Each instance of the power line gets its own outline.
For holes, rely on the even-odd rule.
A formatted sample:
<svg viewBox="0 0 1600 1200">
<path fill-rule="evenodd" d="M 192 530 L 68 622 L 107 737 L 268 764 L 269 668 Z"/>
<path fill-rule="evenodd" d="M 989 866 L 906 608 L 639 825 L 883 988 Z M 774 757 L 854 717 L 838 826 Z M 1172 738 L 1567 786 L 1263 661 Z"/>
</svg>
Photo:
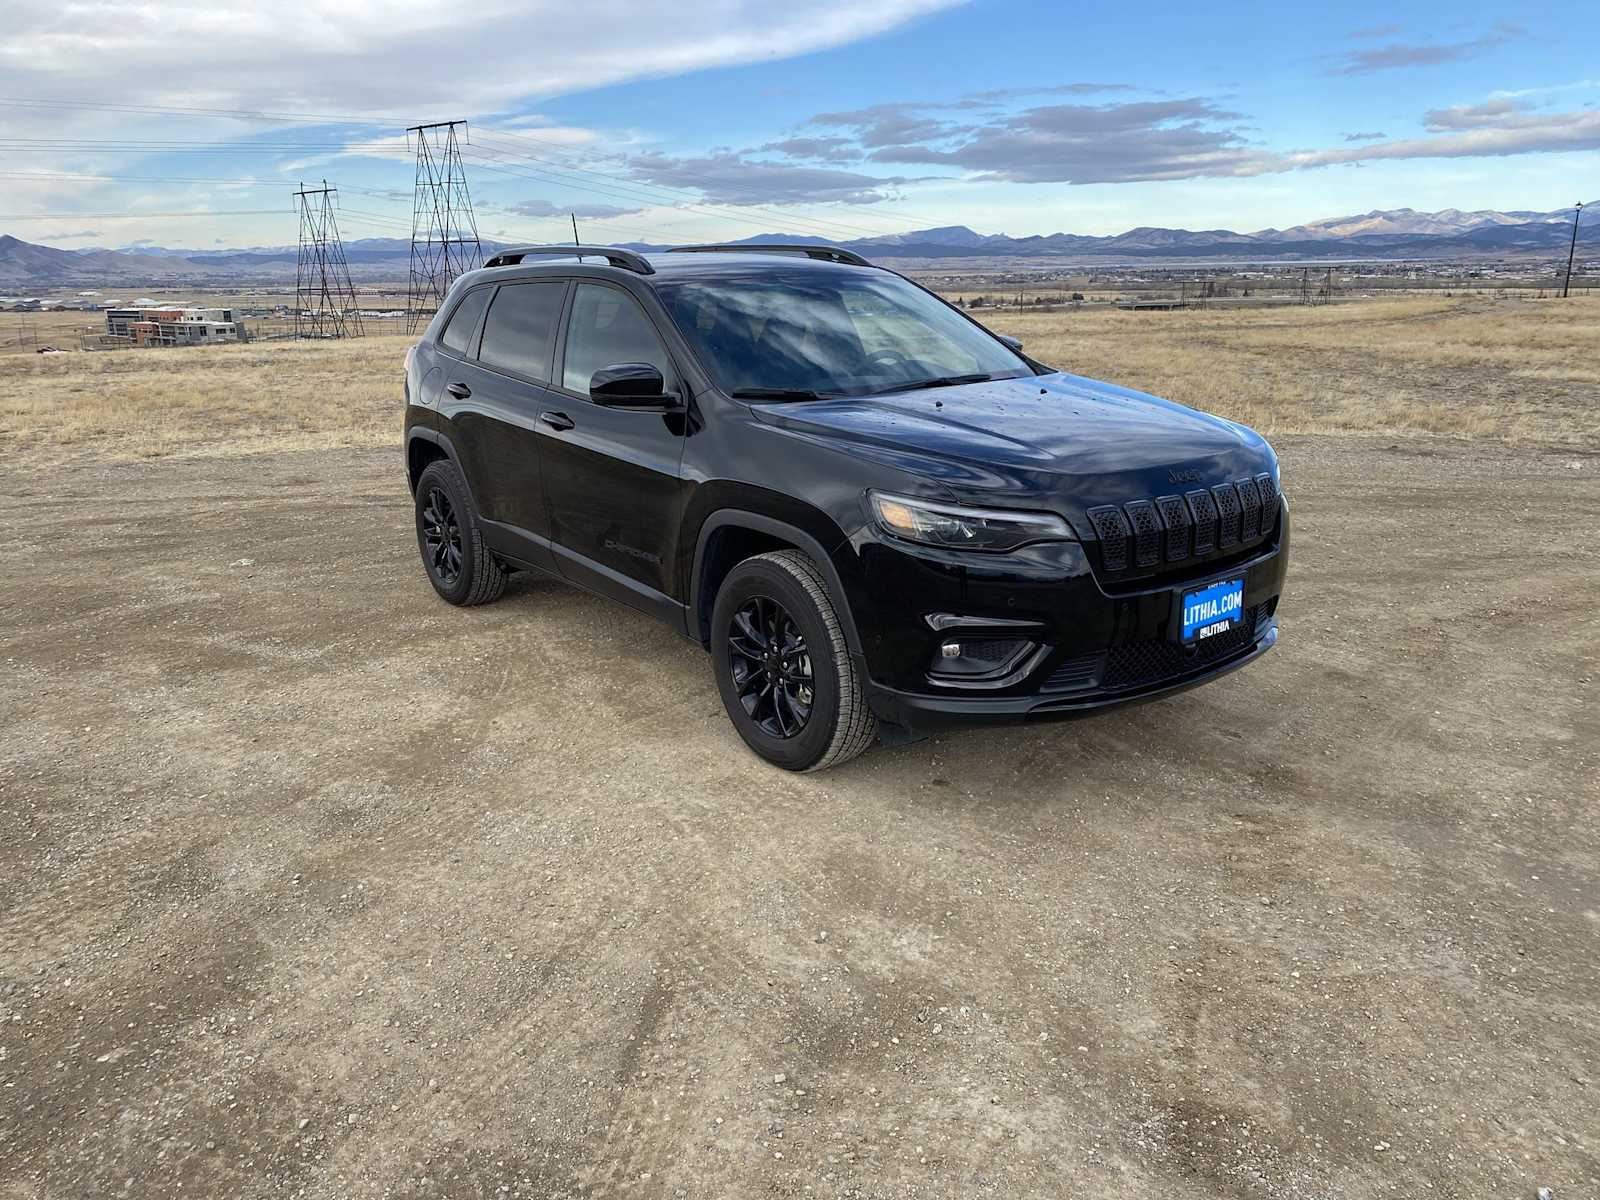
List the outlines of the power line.
<svg viewBox="0 0 1600 1200">
<path fill-rule="evenodd" d="M 553 162 L 499 143 L 500 153 L 534 162 L 543 163 L 633 189 L 649 189 L 658 195 L 671 195 L 726 209 L 737 208 L 766 213 L 789 224 L 849 231 L 868 237 L 889 236 L 880 229 L 815 216 L 801 219 L 764 205 L 724 204 L 708 200 L 688 189 L 631 180 L 562 161 Z M 281 120 L 315 123 L 337 122 L 370 125 L 382 120 L 368 115 L 340 114 L 291 114 L 249 110 L 211 109 L 175 106 L 27 100 L 0 96 L 0 104 L 141 112 L 159 115 L 222 116 L 244 119 Z M 53 143 L 95 147 L 102 150 L 131 152 L 137 147 L 159 148 L 164 152 L 215 152 L 246 153 L 269 150 L 328 150 L 327 144 L 254 143 L 240 147 L 236 143 L 167 141 L 139 143 L 132 139 L 73 140 L 56 138 Z M 515 139 L 567 153 L 567 147 L 520 131 L 498 130 L 494 137 Z M 879 220 L 909 225 L 934 220 L 913 214 L 884 211 L 872 215 Z M 0 144 L 12 142 L 41 142 L 45 139 L 0 139 Z M 756 195 L 759 189 L 752 186 L 742 189 Z M 10 145 L 13 150 L 32 149 L 28 146 Z M 738 183 L 720 185 L 740 191 Z M 583 187 L 569 180 L 559 181 L 571 186 Z M 857 214 L 855 219 L 863 221 L 871 219 Z M 677 201 L 664 206 L 681 207 Z M 349 153 L 342 145 L 338 152 Z"/>
<path fill-rule="evenodd" d="M 494 138 L 512 138 L 533 143 L 566 153 L 571 153 L 568 147 L 518 131 L 496 130 L 490 135 Z M 879 214 L 883 220 L 908 224 L 931 222 L 935 219 L 901 211 L 897 212 L 885 211 Z M 704 201 L 703 196 L 697 196 L 691 190 L 658 183 L 638 184 L 670 193 L 677 193 L 683 196 Z M 557 164 L 566 166 L 567 169 L 614 179 L 618 177 L 569 164 Z M 772 213 L 786 220 L 791 218 L 773 209 L 754 204 L 750 205 L 737 205 Z M 738 184 L 731 184 L 724 182 L 723 186 L 738 190 L 748 191 L 752 194 L 759 194 L 759 189 L 752 186 L 740 188 Z M 881 232 L 876 232 L 870 229 L 859 230 L 873 236 L 887 236 Z M 820 222 L 839 224 L 823 218 L 814 218 Z M 480 133 L 478 142 L 482 143 L 486 141 L 486 136 Z M 851 205 L 852 211 L 861 208 L 861 205 Z M 866 220 L 865 216 L 858 215 L 857 219 Z M 632 180 L 618 180 L 632 184 Z M 830 203 L 824 200 L 816 203 Z"/>
<path fill-rule="evenodd" d="M 95 219 L 99 220 L 122 219 L 224 217 L 275 215 L 282 216 L 282 208 L 254 210 L 228 210 L 173 212 L 149 212 L 124 210 L 117 212 L 92 213 L 75 211 L 49 214 L 0 214 L 0 220 L 11 221 L 34 220 L 60 221 L 78 219 Z"/>
<path fill-rule="evenodd" d="M 361 318 L 337 226 L 332 200 L 336 192 L 324 181 L 320 189 L 301 188 L 295 195 L 300 218 L 296 281 L 295 338 L 299 339 L 360 337 L 363 333 Z"/>
<path fill-rule="evenodd" d="M 645 207 L 665 207 L 685 212 L 691 212 L 725 221 L 731 219 L 756 228 L 766 228 L 772 221 L 763 222 L 744 214 L 763 211 L 759 206 L 726 205 L 713 201 L 690 203 L 671 197 L 663 198 L 650 192 L 655 185 L 618 182 L 611 186 L 600 186 L 566 178 L 556 172 L 562 168 L 523 167 L 519 159 L 535 162 L 544 161 L 530 156 L 509 154 L 493 146 L 489 150 L 498 157 L 489 158 L 481 148 L 474 146 L 470 150 L 476 166 L 505 173 L 512 169 L 520 173 L 520 177 L 542 182 L 553 182 L 572 189 L 623 200 Z M 840 230 L 819 227 L 823 219 L 777 216 L 777 220 L 800 232 L 812 233 L 824 240 L 840 239 Z M 600 175 L 597 171 L 582 173 Z M 615 177 L 601 175 L 607 180 Z"/>
<path fill-rule="evenodd" d="M 481 265 L 481 248 L 456 130 L 467 126 L 465 121 L 457 120 L 408 127 L 407 134 L 416 137 L 415 183 L 408 291 L 407 333 L 415 332 L 425 317 L 438 309 L 456 277 Z"/>
<path fill-rule="evenodd" d="M 201 117 L 225 117 L 244 120 L 283 121 L 315 124 L 338 123 L 377 126 L 400 124 L 401 117 L 387 115 L 327 114 L 288 113 L 258 110 L 223 109 L 187 106 L 149 105 L 126 102 L 89 102 L 10 97 L 0 97 L 0 105 L 141 113 L 153 115 L 183 115 Z M 526 132 L 502 129 L 494 131 L 495 136 L 531 143 L 568 154 L 570 148 Z M 911 223 L 929 222 L 934 219 L 915 214 L 884 212 L 881 219 Z M 689 197 L 694 194 L 688 190 L 661 184 L 650 184 L 655 188 Z M 600 172 L 586 171 L 606 178 L 617 178 Z M 584 170 L 573 165 L 572 170 Z M 750 187 L 752 195 L 758 190 Z"/>
</svg>

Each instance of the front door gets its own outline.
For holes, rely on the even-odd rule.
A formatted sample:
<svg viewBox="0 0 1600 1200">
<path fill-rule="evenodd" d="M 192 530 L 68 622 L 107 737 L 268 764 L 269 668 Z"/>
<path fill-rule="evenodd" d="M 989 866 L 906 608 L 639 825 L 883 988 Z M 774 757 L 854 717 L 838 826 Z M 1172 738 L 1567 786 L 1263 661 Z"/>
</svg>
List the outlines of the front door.
<svg viewBox="0 0 1600 1200">
<path fill-rule="evenodd" d="M 554 550 L 561 571 L 577 582 L 668 618 L 678 601 L 672 576 L 683 504 L 679 468 L 683 445 L 682 416 L 604 407 L 588 399 L 590 377 L 601 368 L 625 362 L 654 364 L 661 370 L 669 392 L 683 393 L 683 386 L 661 339 L 642 307 L 624 289 L 583 281 L 575 286 L 570 305 L 561 369 L 547 396 L 537 427 Z"/>
</svg>

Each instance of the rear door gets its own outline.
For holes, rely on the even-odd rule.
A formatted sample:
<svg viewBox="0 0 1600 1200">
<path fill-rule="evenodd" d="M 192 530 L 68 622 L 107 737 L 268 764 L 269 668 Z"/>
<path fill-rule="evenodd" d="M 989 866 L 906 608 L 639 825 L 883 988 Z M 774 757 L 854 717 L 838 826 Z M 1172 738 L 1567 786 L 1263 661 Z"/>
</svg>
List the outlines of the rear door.
<svg viewBox="0 0 1600 1200">
<path fill-rule="evenodd" d="M 420 402 L 435 411 L 437 427 L 447 436 L 456 452 L 458 464 L 474 496 L 478 493 L 483 470 L 478 451 L 483 434 L 482 415 L 470 401 L 470 389 L 466 382 L 469 366 L 463 362 L 475 356 L 483 315 L 494 290 L 492 285 L 469 290 L 457 304 L 434 344 L 433 364 L 421 380 Z"/>
<path fill-rule="evenodd" d="M 548 555 L 549 529 L 541 473 L 539 440 L 534 432 L 550 377 L 556 332 L 568 285 L 564 280 L 536 280 L 504 284 L 493 290 L 474 350 L 460 363 L 459 380 L 469 395 L 453 397 L 468 421 L 457 420 L 475 468 L 474 492 L 482 517 L 505 528 L 490 531 L 495 548 L 542 566 L 550 565 Z"/>
<path fill-rule="evenodd" d="M 589 379 L 600 368 L 624 362 L 649 362 L 661 369 L 669 392 L 684 393 L 684 384 L 654 324 L 636 299 L 619 286 L 585 281 L 574 284 L 561 351 L 562 363 L 539 418 L 539 436 L 552 539 L 560 570 L 576 581 L 671 620 L 676 601 L 672 576 L 683 504 L 679 466 L 683 448 L 683 415 L 602 407 L 588 399 Z"/>
</svg>

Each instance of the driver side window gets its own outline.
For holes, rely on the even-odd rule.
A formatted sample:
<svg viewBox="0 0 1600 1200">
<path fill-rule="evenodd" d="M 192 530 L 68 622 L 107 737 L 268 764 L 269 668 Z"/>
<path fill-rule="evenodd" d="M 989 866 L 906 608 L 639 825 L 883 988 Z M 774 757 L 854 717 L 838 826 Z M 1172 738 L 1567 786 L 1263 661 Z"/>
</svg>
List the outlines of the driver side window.
<svg viewBox="0 0 1600 1200">
<path fill-rule="evenodd" d="M 649 363 L 661 370 L 668 392 L 678 390 L 671 362 L 656 332 L 636 301 L 618 288 L 580 282 L 573 299 L 564 356 L 562 387 L 587 398 L 592 376 L 597 370 L 621 363 Z"/>
</svg>

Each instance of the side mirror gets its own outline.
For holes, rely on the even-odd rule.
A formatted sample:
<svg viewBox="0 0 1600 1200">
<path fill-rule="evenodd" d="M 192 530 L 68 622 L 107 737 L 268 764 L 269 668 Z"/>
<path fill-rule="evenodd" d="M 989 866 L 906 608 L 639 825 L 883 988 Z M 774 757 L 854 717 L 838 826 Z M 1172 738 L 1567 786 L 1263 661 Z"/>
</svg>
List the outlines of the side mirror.
<svg viewBox="0 0 1600 1200">
<path fill-rule="evenodd" d="M 590 386 L 590 397 L 595 403 L 605 406 L 623 408 L 660 408 L 666 406 L 670 399 L 665 392 L 665 383 L 662 373 L 656 366 L 646 363 L 618 363 L 603 368 L 592 374 Z"/>
<path fill-rule="evenodd" d="M 1023 343 L 1020 339 L 1013 336 L 1002 334 L 996 334 L 995 336 L 1012 350 L 1020 354 L 1023 349 Z"/>
</svg>

